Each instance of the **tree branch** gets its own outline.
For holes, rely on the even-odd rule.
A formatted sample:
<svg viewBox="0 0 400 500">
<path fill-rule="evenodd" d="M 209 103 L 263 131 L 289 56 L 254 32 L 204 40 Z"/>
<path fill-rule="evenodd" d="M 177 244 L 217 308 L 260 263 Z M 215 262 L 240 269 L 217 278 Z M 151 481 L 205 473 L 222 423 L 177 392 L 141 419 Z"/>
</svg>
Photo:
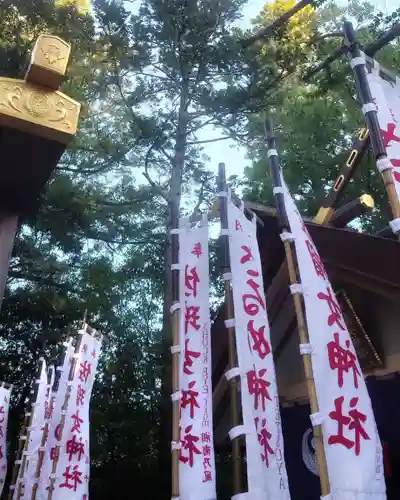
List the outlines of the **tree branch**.
<svg viewBox="0 0 400 500">
<path fill-rule="evenodd" d="M 229 136 L 225 136 L 220 138 L 205 140 L 199 141 L 187 142 L 187 145 L 196 145 L 201 144 L 212 143 L 221 141 L 229 139 L 231 139 L 231 137 Z"/>
</svg>

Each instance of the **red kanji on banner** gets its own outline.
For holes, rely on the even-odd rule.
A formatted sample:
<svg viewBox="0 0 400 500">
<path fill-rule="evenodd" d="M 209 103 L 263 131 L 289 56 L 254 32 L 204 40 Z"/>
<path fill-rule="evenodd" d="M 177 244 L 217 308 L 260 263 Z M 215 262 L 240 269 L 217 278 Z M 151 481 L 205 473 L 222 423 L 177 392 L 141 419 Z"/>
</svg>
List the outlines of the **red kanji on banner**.
<svg viewBox="0 0 400 500">
<path fill-rule="evenodd" d="M 83 382 L 87 382 L 88 379 L 91 374 L 91 364 L 86 360 L 82 363 L 81 361 L 80 364 L 79 372 L 78 376 L 79 380 Z"/>
<path fill-rule="evenodd" d="M 192 267 L 191 271 L 189 271 L 189 265 L 185 265 L 185 288 L 191 292 L 185 292 L 185 296 L 189 297 L 190 296 L 196 297 L 197 295 L 197 284 L 201 282 L 198 276 L 196 267 Z"/>
<path fill-rule="evenodd" d="M 370 440 L 370 438 L 363 426 L 367 419 L 366 415 L 359 412 L 356 408 L 358 401 L 357 397 L 352 398 L 350 401 L 350 409 L 348 416 L 343 415 L 343 408 L 344 396 L 335 399 L 335 410 L 329 413 L 330 418 L 338 422 L 338 434 L 329 436 L 328 443 L 329 445 L 340 444 L 344 446 L 348 449 L 355 447 L 355 453 L 357 457 L 360 453 L 361 449 L 360 438 L 366 440 Z M 354 441 L 351 440 L 344 436 L 344 428 L 348 426 L 348 429 L 354 431 Z"/>
<path fill-rule="evenodd" d="M 73 421 L 73 426 L 71 429 L 71 433 L 76 432 L 81 433 L 81 425 L 84 421 L 79 415 L 79 409 L 77 409 L 75 414 L 72 415 L 71 418 Z"/>
<path fill-rule="evenodd" d="M 343 378 L 344 372 L 348 373 L 351 369 L 353 371 L 354 387 L 358 389 L 358 378 L 361 374 L 357 365 L 357 357 L 350 349 L 351 343 L 348 338 L 345 343 L 346 348 L 342 347 L 339 340 L 339 333 L 334 333 L 334 341 L 332 341 L 327 344 L 329 363 L 332 370 L 338 370 L 338 386 L 343 388 Z"/>
<path fill-rule="evenodd" d="M 211 441 L 211 436 L 209 432 L 203 432 L 201 435 L 202 444 L 203 443 L 210 443 Z"/>
<path fill-rule="evenodd" d="M 187 334 L 189 329 L 189 326 L 193 327 L 196 331 L 200 329 L 200 325 L 197 321 L 200 319 L 199 310 L 200 310 L 200 306 L 185 306 L 185 334 Z"/>
<path fill-rule="evenodd" d="M 188 405 L 190 409 L 190 418 L 194 419 L 195 408 L 200 408 L 197 399 L 199 395 L 198 391 L 192 390 L 195 387 L 196 381 L 189 382 L 188 390 L 182 390 L 181 403 L 181 409 L 185 409 Z"/>
<path fill-rule="evenodd" d="M 266 467 L 269 468 L 268 454 L 274 454 L 273 450 L 270 445 L 269 442 L 272 436 L 272 435 L 268 430 L 266 424 L 268 423 L 264 417 L 261 422 L 260 431 L 259 428 L 259 421 L 260 421 L 259 417 L 255 417 L 255 424 L 257 432 L 259 444 L 262 446 L 264 453 L 261 454 L 262 461 L 265 462 Z"/>
<path fill-rule="evenodd" d="M 238 231 L 243 232 L 243 229 L 241 224 L 239 220 L 236 220 L 235 223 L 235 231 Z"/>
<path fill-rule="evenodd" d="M 329 279 L 325 269 L 325 268 L 319 255 L 311 241 L 307 240 L 305 241 L 306 245 L 314 266 L 315 271 L 317 275 L 321 277 L 325 280 Z"/>
<path fill-rule="evenodd" d="M 256 315 L 259 311 L 260 306 L 265 310 L 265 305 L 260 293 L 260 285 L 252 279 L 247 280 L 247 284 L 252 288 L 255 293 L 247 293 L 243 294 L 242 298 L 243 306 L 245 311 L 248 315 L 252 316 Z M 258 271 L 248 270 L 247 273 L 250 276 L 254 277 L 258 277 L 259 275 Z"/>
<path fill-rule="evenodd" d="M 83 406 L 84 404 L 84 399 L 86 391 L 79 383 L 77 390 L 76 401 L 76 405 L 79 406 Z"/>
<path fill-rule="evenodd" d="M 342 330 L 346 330 L 346 327 L 344 323 L 340 307 L 335 299 L 334 294 L 332 296 L 332 291 L 330 287 L 326 287 L 327 294 L 321 292 L 317 295 L 320 300 L 324 300 L 326 301 L 331 312 L 328 318 L 328 325 L 331 326 L 335 324 L 341 328 Z"/>
<path fill-rule="evenodd" d="M 199 437 L 191 434 L 192 428 L 191 425 L 185 428 L 185 434 L 181 443 L 181 449 L 180 451 L 179 460 L 184 463 L 189 463 L 189 467 L 193 467 L 194 463 L 194 459 L 195 455 L 200 455 L 201 453 L 200 449 L 195 445 L 199 441 Z M 182 450 L 186 450 L 188 452 L 187 456 L 184 456 Z"/>
<path fill-rule="evenodd" d="M 211 456 L 211 447 L 208 445 L 204 445 L 203 448 L 203 456 Z"/>
<path fill-rule="evenodd" d="M 60 488 L 65 488 L 72 489 L 76 492 L 78 485 L 82 484 L 81 475 L 82 477 L 82 472 L 79 471 L 79 466 L 78 464 L 73 467 L 72 473 L 71 470 L 71 466 L 67 466 L 65 472 L 62 474 L 65 478 L 65 482 L 61 484 L 60 483 Z"/>
<path fill-rule="evenodd" d="M 390 143 L 392 142 L 396 142 L 400 143 L 400 137 L 396 136 L 395 133 L 396 125 L 393 123 L 388 123 L 387 126 L 386 130 L 382 129 L 381 130 L 382 135 L 385 147 L 390 147 Z"/>
<path fill-rule="evenodd" d="M 265 325 L 260 327 L 259 329 L 256 329 L 254 325 L 254 320 L 249 320 L 247 327 L 248 331 L 248 335 L 249 349 L 255 351 L 259 355 L 260 359 L 264 359 L 271 351 L 268 341 L 265 337 Z M 251 338 L 253 342 L 253 346 L 251 346 Z"/>
<path fill-rule="evenodd" d="M 193 366 L 193 359 L 196 359 L 200 357 L 201 353 L 199 352 L 191 351 L 189 348 L 189 339 L 186 339 L 185 342 L 184 360 L 183 369 L 184 373 L 188 375 L 192 375 L 194 372 L 189 369 Z"/>
<path fill-rule="evenodd" d="M 244 245 L 240 248 L 246 253 L 241 257 L 240 262 L 242 264 L 244 264 L 250 261 L 253 261 L 254 259 L 252 255 L 252 251 L 250 247 L 245 245 Z"/>
<path fill-rule="evenodd" d="M 259 404 L 259 400 L 261 400 L 261 406 L 263 411 L 265 411 L 266 403 L 267 399 L 272 401 L 267 388 L 271 385 L 268 381 L 263 379 L 263 378 L 267 371 L 266 369 L 262 369 L 257 372 L 255 369 L 247 372 L 247 382 L 248 386 L 249 394 L 254 396 L 254 408 L 258 410 Z"/>
<path fill-rule="evenodd" d="M 80 441 L 76 441 L 76 435 L 74 434 L 71 439 L 66 442 L 66 451 L 68 455 L 69 453 L 69 461 L 71 461 L 74 455 L 78 455 L 78 461 L 80 461 L 82 456 L 85 452 L 84 451 L 84 444 L 82 441 L 82 437 L 80 437 Z"/>
<path fill-rule="evenodd" d="M 209 457 L 205 457 L 203 460 L 203 466 L 204 468 L 208 467 L 211 468 L 211 458 Z"/>
<path fill-rule="evenodd" d="M 207 482 L 211 482 L 212 480 L 212 475 L 211 471 L 205 470 L 204 473 L 204 477 L 202 482 L 204 483 Z"/>
<path fill-rule="evenodd" d="M 201 244 L 200 242 L 197 242 L 193 247 L 192 251 L 190 252 L 198 258 L 202 255 L 202 251 Z"/>
</svg>

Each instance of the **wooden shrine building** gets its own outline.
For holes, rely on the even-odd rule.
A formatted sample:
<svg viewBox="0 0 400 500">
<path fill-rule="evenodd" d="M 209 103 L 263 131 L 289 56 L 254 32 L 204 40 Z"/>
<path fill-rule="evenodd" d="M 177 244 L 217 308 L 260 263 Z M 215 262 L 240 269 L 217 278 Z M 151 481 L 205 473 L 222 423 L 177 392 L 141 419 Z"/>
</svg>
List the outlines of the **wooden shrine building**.
<svg viewBox="0 0 400 500">
<path fill-rule="evenodd" d="M 400 498 L 400 378 L 400 244 L 393 239 L 370 235 L 352 230 L 317 224 L 304 220 L 320 254 L 335 290 L 355 346 L 371 397 L 380 436 L 384 447 L 385 469 L 388 487 L 388 498 Z M 271 343 L 274 356 L 280 401 L 286 460 L 292 500 L 316 500 L 320 498 L 320 488 L 314 453 L 307 391 L 299 345 L 293 299 L 290 292 L 283 245 L 280 239 L 276 210 L 262 205 L 247 203 L 247 207 L 255 212 L 260 220 L 258 227 L 258 239 L 262 265 L 267 307 L 271 331 Z M 229 389 L 224 374 L 228 369 L 228 340 L 224 322 L 224 308 L 220 307 L 212 327 L 213 389 L 215 444 L 217 450 L 230 452 L 231 448 L 228 432 L 231 426 Z M 398 492 L 394 496 L 389 492 L 394 490 Z"/>
</svg>

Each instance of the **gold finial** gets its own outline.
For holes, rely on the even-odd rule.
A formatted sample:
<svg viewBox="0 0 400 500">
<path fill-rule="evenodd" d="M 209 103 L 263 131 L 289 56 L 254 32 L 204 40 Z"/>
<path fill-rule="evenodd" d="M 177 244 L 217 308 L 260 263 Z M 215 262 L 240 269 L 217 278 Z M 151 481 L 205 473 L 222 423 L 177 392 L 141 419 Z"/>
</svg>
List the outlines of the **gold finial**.
<svg viewBox="0 0 400 500">
<path fill-rule="evenodd" d="M 71 47 L 68 43 L 58 37 L 44 34 L 39 36 L 36 42 L 32 53 L 31 60 L 25 79 L 28 82 L 44 86 L 53 90 L 58 90 L 61 83 L 65 75 L 68 62 L 70 57 Z"/>
<path fill-rule="evenodd" d="M 374 207 L 374 200 L 371 195 L 367 194 L 363 194 L 360 198 L 360 200 L 361 204 L 365 206 L 367 208 L 372 210 Z"/>
</svg>

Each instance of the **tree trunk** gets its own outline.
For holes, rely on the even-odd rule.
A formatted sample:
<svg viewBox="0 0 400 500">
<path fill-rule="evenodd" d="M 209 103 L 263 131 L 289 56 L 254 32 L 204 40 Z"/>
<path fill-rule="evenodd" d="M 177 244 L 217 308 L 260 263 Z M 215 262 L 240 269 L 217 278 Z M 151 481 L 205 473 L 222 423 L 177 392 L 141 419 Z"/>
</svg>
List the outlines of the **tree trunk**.
<svg viewBox="0 0 400 500">
<path fill-rule="evenodd" d="M 171 499 L 171 447 L 172 425 L 172 404 L 171 400 L 172 386 L 172 369 L 170 348 L 172 344 L 171 314 L 172 296 L 173 289 L 171 267 L 173 256 L 170 229 L 178 226 L 181 197 L 182 177 L 185 159 L 188 118 L 187 108 L 188 96 L 188 88 L 185 84 L 181 92 L 177 131 L 171 172 L 167 223 L 166 227 L 165 268 L 164 303 L 163 314 L 162 379 L 161 391 L 159 437 L 158 441 L 159 453 L 159 476 L 160 482 L 159 499 Z"/>
</svg>

